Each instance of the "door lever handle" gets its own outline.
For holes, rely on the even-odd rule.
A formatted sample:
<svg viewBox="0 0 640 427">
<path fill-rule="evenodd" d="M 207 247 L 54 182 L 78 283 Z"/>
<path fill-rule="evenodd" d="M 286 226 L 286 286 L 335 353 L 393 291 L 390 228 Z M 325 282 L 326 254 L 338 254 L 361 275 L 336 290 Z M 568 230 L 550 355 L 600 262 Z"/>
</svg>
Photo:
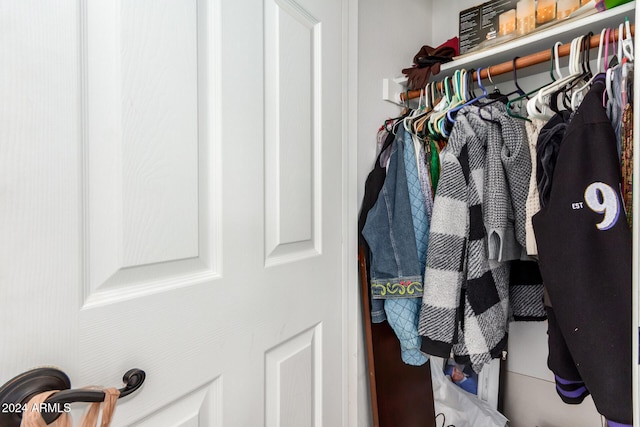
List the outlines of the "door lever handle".
<svg viewBox="0 0 640 427">
<path fill-rule="evenodd" d="M 22 417 L 22 413 L 33 409 L 26 407 L 29 400 L 34 396 L 40 393 L 53 390 L 60 390 L 45 400 L 41 406 L 42 417 L 49 424 L 56 420 L 69 404 L 76 402 L 100 402 L 104 400 L 105 394 L 102 390 L 82 389 L 71 389 L 71 383 L 67 375 L 59 369 L 53 368 L 38 368 L 26 372 L 15 377 L 0 387 L 0 427 L 19 427 Z M 125 373 L 123 377 L 124 387 L 120 389 L 120 398 L 128 395 L 139 389 L 142 385 L 146 376 L 145 371 L 138 369 L 131 369 Z"/>
</svg>

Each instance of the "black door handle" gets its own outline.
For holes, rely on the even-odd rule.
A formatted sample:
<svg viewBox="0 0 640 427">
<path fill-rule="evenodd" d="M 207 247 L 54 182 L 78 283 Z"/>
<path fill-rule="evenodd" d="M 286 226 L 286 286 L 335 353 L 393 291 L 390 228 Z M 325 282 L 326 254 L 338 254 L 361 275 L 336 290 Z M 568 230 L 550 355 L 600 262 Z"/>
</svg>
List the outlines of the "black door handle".
<svg viewBox="0 0 640 427">
<path fill-rule="evenodd" d="M 33 409 L 26 407 L 29 400 L 34 396 L 40 393 L 52 390 L 61 390 L 45 400 L 40 409 L 44 420 L 49 424 L 58 418 L 68 407 L 72 402 L 102 402 L 105 397 L 104 391 L 87 389 L 71 389 L 71 383 L 67 375 L 59 369 L 53 368 L 38 368 L 26 372 L 15 377 L 0 387 L 0 427 L 19 427 L 22 417 L 22 413 Z M 124 397 L 139 389 L 142 385 L 146 376 L 145 372 L 139 369 L 131 369 L 124 374 L 123 381 L 126 386 L 120 389 L 120 397 Z"/>
</svg>

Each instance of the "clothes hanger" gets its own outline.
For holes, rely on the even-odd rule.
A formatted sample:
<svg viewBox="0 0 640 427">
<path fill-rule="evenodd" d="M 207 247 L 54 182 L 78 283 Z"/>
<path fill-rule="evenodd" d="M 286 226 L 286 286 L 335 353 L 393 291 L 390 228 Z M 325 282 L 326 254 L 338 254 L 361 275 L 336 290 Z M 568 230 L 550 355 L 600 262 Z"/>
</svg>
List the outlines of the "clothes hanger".
<svg viewBox="0 0 640 427">
<path fill-rule="evenodd" d="M 491 68 L 491 66 L 490 65 L 487 69 L 487 77 L 491 84 L 495 86 L 494 87 L 492 94 L 495 95 L 501 95 L 501 94 L 500 90 L 497 85 L 492 79 L 492 77 L 490 72 Z"/>
<path fill-rule="evenodd" d="M 529 97 L 533 95 L 543 88 L 549 85 L 550 83 L 544 85 L 518 97 L 513 99 L 509 100 L 506 105 L 506 110 L 507 114 L 511 117 L 528 121 L 532 121 L 527 117 L 516 114 L 515 111 L 514 104 L 519 102 L 521 103 L 525 98 L 529 99 Z M 557 41 L 551 49 L 550 70 L 549 70 L 551 81 L 551 83 L 555 82 L 556 80 L 554 73 L 554 62 L 556 67 L 556 71 L 559 72 L 560 68 L 558 56 L 558 47 L 563 44 Z M 514 63 L 514 78 L 515 76 L 515 60 Z"/>
<path fill-rule="evenodd" d="M 431 136 L 436 138 L 439 136 L 434 127 L 435 121 L 431 119 L 433 119 L 435 115 L 441 112 L 446 109 L 450 102 L 451 98 L 451 91 L 449 82 L 451 78 L 447 75 L 442 82 L 442 90 L 441 88 L 442 95 L 441 99 L 433 109 L 433 111 L 428 121 L 426 122 L 428 131 Z"/>
<path fill-rule="evenodd" d="M 612 88 L 611 83 L 614 77 L 613 73 L 620 65 L 622 61 L 623 55 L 623 51 L 622 47 L 623 41 L 624 24 L 621 23 L 618 28 L 618 33 L 617 54 L 612 59 L 611 63 L 614 64 L 606 71 L 605 80 L 605 84 L 606 92 L 608 99 L 612 99 L 615 95 Z M 606 106 L 606 101 L 603 97 L 603 106 Z"/>
<path fill-rule="evenodd" d="M 605 79 L 605 86 L 606 90 L 603 94 L 603 106 L 606 106 L 607 98 L 611 99 L 616 96 L 613 92 L 612 83 L 615 77 L 613 73 L 621 67 L 623 67 L 623 74 L 627 65 L 628 61 L 633 61 L 634 56 L 633 47 L 633 38 L 631 34 L 628 18 L 625 18 L 625 22 L 620 24 L 618 28 L 617 56 L 612 57 L 611 63 L 615 64 L 606 70 Z M 614 39 L 614 51 L 615 49 L 615 37 Z"/>
<path fill-rule="evenodd" d="M 553 116 L 553 112 L 550 107 L 551 95 L 561 88 L 565 86 L 583 73 L 579 63 L 579 56 L 578 52 L 581 46 L 584 36 L 580 36 L 572 40 L 571 48 L 569 58 L 569 75 L 561 78 L 540 89 L 536 95 L 527 103 L 527 110 L 529 117 L 547 120 Z M 558 43 L 554 47 L 557 57 L 557 49 Z"/>
<path fill-rule="evenodd" d="M 618 31 L 618 40 L 616 43 L 616 39 L 614 36 L 612 41 L 607 45 L 607 51 L 610 43 L 613 43 L 613 53 L 611 61 L 607 61 L 607 68 L 605 72 L 605 91 L 603 94 L 603 107 L 606 107 L 607 99 L 610 99 L 614 96 L 612 86 L 611 88 L 611 83 L 613 80 L 613 73 L 617 68 L 621 61 L 620 60 L 622 53 L 620 34 L 623 28 L 623 24 L 620 24 Z"/>
<path fill-rule="evenodd" d="M 411 120 L 411 128 L 410 132 L 421 140 L 425 137 L 421 133 L 424 127 L 424 124 L 431 114 L 433 109 L 431 105 L 430 97 L 429 92 L 431 83 L 428 83 L 426 87 L 421 90 L 421 97 L 424 96 L 424 106 L 421 108 L 419 113 L 415 115 Z M 420 106 L 420 100 L 419 103 Z"/>
<path fill-rule="evenodd" d="M 459 95 L 461 88 L 460 80 L 463 70 L 455 70 L 453 77 L 449 81 L 453 86 L 453 95 L 449 91 L 448 102 L 444 108 L 431 116 L 429 120 L 431 130 L 433 135 L 437 137 L 444 137 L 446 136 L 442 130 L 442 126 L 440 120 L 444 118 L 449 108 L 454 107 L 462 103 Z M 446 84 L 445 90 L 450 87 Z M 445 82 L 447 82 L 447 78 L 445 78 Z"/>
<path fill-rule="evenodd" d="M 451 92 L 452 88 L 451 88 L 449 83 L 452 78 L 447 76 L 440 83 L 440 87 L 438 90 L 441 94 L 440 100 L 437 105 L 433 109 L 431 115 L 427 121 L 427 127 L 429 134 L 433 137 L 438 137 L 438 134 L 434 126 L 435 122 L 434 117 L 435 115 L 440 113 L 445 110 L 451 101 Z M 438 83 L 435 83 L 436 87 L 438 86 Z"/>
<path fill-rule="evenodd" d="M 416 118 L 422 114 L 424 108 L 422 104 L 424 100 L 423 94 L 423 90 L 420 88 L 420 95 L 418 104 L 417 108 L 413 110 L 402 120 L 404 128 L 406 132 L 413 133 L 413 123 Z"/>
<path fill-rule="evenodd" d="M 625 17 L 625 37 L 622 43 L 622 50 L 625 56 L 629 61 L 633 61 L 634 59 L 633 37 L 631 34 L 630 25 L 628 17 Z"/>
<path fill-rule="evenodd" d="M 492 101 L 482 104 L 478 107 L 479 109 L 479 114 L 482 119 L 491 122 L 496 123 L 491 117 L 487 118 L 482 115 L 482 109 L 495 103 L 499 101 L 504 102 L 508 106 L 509 97 L 516 94 L 520 95 L 516 100 L 520 100 L 526 97 L 528 100 L 528 96 L 532 93 L 526 93 L 520 86 L 518 82 L 517 71 L 517 66 L 516 61 L 521 57 L 515 56 L 512 60 L 512 64 L 513 82 L 516 89 L 513 91 L 505 95 L 501 95 Z M 514 117 L 525 119 L 525 117 L 521 117 L 516 115 L 511 116 Z M 509 112 L 509 108 L 507 106 L 507 112 Z"/>
<path fill-rule="evenodd" d="M 565 110 L 571 111 L 570 100 L 569 94 L 576 85 L 584 79 L 588 79 L 588 72 L 585 66 L 585 39 L 589 44 L 589 40 L 586 40 L 587 37 L 582 37 L 579 43 L 579 50 L 576 55 L 574 68 L 575 78 L 571 79 L 560 87 L 547 98 L 547 105 L 552 112 L 560 115 L 559 98 L 562 98 L 562 104 Z"/>
<path fill-rule="evenodd" d="M 483 120 L 493 123 L 499 124 L 498 121 L 493 119 L 493 110 L 491 110 L 489 118 L 483 115 L 483 111 L 489 106 L 497 102 L 502 102 L 506 106 L 509 96 L 516 94 L 525 95 L 523 90 L 518 83 L 516 62 L 519 57 L 517 56 L 512 59 L 513 82 L 517 89 L 507 94 L 501 94 L 496 85 L 494 91 L 491 95 L 487 95 L 487 98 L 491 98 L 492 100 L 488 102 L 482 103 L 477 106 L 477 110 L 479 117 Z M 487 70 L 487 74 L 490 81 L 495 85 L 495 84 L 490 77 L 490 66 Z"/>
<path fill-rule="evenodd" d="M 482 68 L 478 68 L 476 74 L 477 72 L 477 79 L 478 87 L 481 89 L 482 93 L 481 95 L 470 100 L 465 103 L 454 108 L 449 110 L 446 115 L 446 118 L 449 123 L 452 124 L 455 122 L 455 117 L 454 119 L 453 114 L 458 112 L 461 109 L 467 106 L 475 103 L 482 99 L 486 98 L 489 95 L 486 89 L 483 85 L 481 81 L 481 74 Z"/>
<path fill-rule="evenodd" d="M 514 57 L 513 62 L 512 60 L 513 81 L 516 87 L 516 89 L 506 94 L 501 94 L 499 89 L 494 90 L 494 94 L 498 94 L 492 101 L 479 105 L 478 107 L 480 110 L 497 102 L 502 102 L 506 105 L 508 102 L 510 97 L 517 94 L 521 97 L 528 97 L 529 94 L 526 94 L 523 89 L 519 85 L 517 79 L 517 75 L 516 60 L 520 57 Z"/>
<path fill-rule="evenodd" d="M 434 118 L 434 127 L 436 131 L 441 137 L 446 138 L 448 137 L 448 133 L 445 127 L 446 115 L 450 110 L 450 109 L 455 107 L 464 103 L 465 97 L 464 83 L 466 80 L 466 70 L 462 69 L 463 70 L 455 70 L 452 82 L 454 90 L 454 93 L 452 101 L 444 111 Z"/>
<path fill-rule="evenodd" d="M 518 57 L 514 57 L 513 62 L 514 80 L 514 84 L 516 87 L 519 93 L 524 94 L 522 93 L 526 93 L 524 91 L 519 85 L 517 81 L 517 77 L 516 68 L 517 70 L 516 64 L 516 60 L 520 58 Z"/>
<path fill-rule="evenodd" d="M 568 65 L 569 73 L 567 76 L 563 76 L 559 64 L 559 57 L 557 49 L 561 43 L 557 42 L 554 46 L 556 73 L 558 74 L 559 78 L 549 85 L 541 89 L 535 97 L 534 97 L 532 106 L 528 106 L 528 111 L 530 111 L 533 106 L 543 105 L 545 104 L 540 102 L 543 96 L 548 96 L 560 87 L 573 79 L 573 78 L 579 71 L 577 63 L 578 59 L 577 50 L 579 43 L 582 39 L 582 36 L 572 39 Z"/>
<path fill-rule="evenodd" d="M 388 132 L 392 132 L 393 128 L 395 125 L 397 120 L 400 120 L 405 118 L 407 113 L 400 116 L 394 118 L 390 118 L 386 119 L 383 125 L 386 131 Z"/>
<path fill-rule="evenodd" d="M 429 82 L 425 88 L 425 93 L 428 107 L 426 112 L 414 122 L 414 128 L 419 138 L 424 141 L 428 139 L 429 133 L 429 129 L 427 124 L 430 117 L 436 111 L 436 107 L 443 97 L 439 95 L 438 82 Z"/>
<path fill-rule="evenodd" d="M 552 104 L 552 100 L 557 102 L 557 97 L 561 90 L 565 88 L 579 76 L 583 74 L 580 65 L 580 55 L 582 48 L 582 42 L 585 37 L 581 36 L 573 39 L 571 43 L 571 48 L 569 56 L 569 74 L 563 78 L 559 67 L 559 56 L 556 51 L 556 71 L 561 78 L 546 87 L 542 88 L 532 100 L 531 102 L 527 103 L 527 111 L 530 117 L 546 120 L 550 119 L 554 113 L 558 113 L 558 108 Z M 558 44 L 554 45 L 557 49 Z"/>
<path fill-rule="evenodd" d="M 465 85 L 466 83 L 466 93 L 467 93 L 466 97 L 467 101 L 476 98 L 477 96 L 475 92 L 474 85 L 473 74 L 478 70 L 474 69 L 470 69 L 466 74 Z"/>
<path fill-rule="evenodd" d="M 571 110 L 575 111 L 583 100 L 585 94 L 591 86 L 596 77 L 607 70 L 601 65 L 606 62 L 602 57 L 603 51 L 603 43 L 605 39 L 605 35 L 609 36 L 609 30 L 610 29 L 606 28 L 601 31 L 598 50 L 598 55 L 597 59 L 596 72 L 584 85 L 574 90 L 571 96 Z"/>
<path fill-rule="evenodd" d="M 418 130 L 419 124 L 423 119 L 426 114 L 430 111 L 428 104 L 428 96 L 426 95 L 427 87 L 420 89 L 420 93 L 419 106 L 420 106 L 424 96 L 425 105 L 420 110 L 419 114 L 416 115 L 412 121 L 411 131 L 414 135 L 418 136 Z"/>
<path fill-rule="evenodd" d="M 580 54 L 579 56 L 582 70 L 582 75 L 578 77 L 572 82 L 570 84 L 553 95 L 551 99 L 555 101 L 551 105 L 553 111 L 559 114 L 558 101 L 558 97 L 562 94 L 562 102 L 565 109 L 569 111 L 575 111 L 571 104 L 571 98 L 577 86 L 579 86 L 581 82 L 586 82 L 590 85 L 591 80 L 594 75 L 592 72 L 590 62 L 590 40 L 594 33 L 590 32 L 582 39 Z"/>
<path fill-rule="evenodd" d="M 625 23 L 626 31 L 623 49 L 626 58 L 623 60 L 622 79 L 621 85 L 622 89 L 621 93 L 622 99 L 622 104 L 625 105 L 633 102 L 633 90 L 631 86 L 629 86 L 629 78 L 632 83 L 634 54 L 633 37 L 630 30 L 630 26 L 628 18 L 625 18 Z"/>
<path fill-rule="evenodd" d="M 499 89 L 495 83 L 492 79 L 490 72 L 491 67 L 487 67 L 487 77 L 490 83 L 494 85 L 494 89 L 492 93 L 487 96 L 487 99 L 492 99 L 492 101 L 483 103 L 477 105 L 477 113 L 481 119 L 495 123 L 492 117 L 486 118 L 482 115 L 482 109 L 498 101 L 506 103 L 508 96 L 501 94 Z"/>
<path fill-rule="evenodd" d="M 411 112 L 412 111 L 404 111 L 400 116 L 393 118 L 392 118 L 385 120 L 385 124 L 384 124 L 386 131 L 392 133 L 396 136 L 397 128 L 403 121 Z"/>
<path fill-rule="evenodd" d="M 448 138 L 450 134 L 454 120 L 452 120 L 450 115 L 453 110 L 457 111 L 472 101 L 471 92 L 469 89 L 469 80 L 468 75 L 472 79 L 473 71 L 467 72 L 464 68 L 458 76 L 458 102 L 451 104 L 450 105 L 445 114 L 437 119 L 437 127 L 440 133 L 443 137 Z M 486 90 L 482 87 L 483 92 L 486 93 Z"/>
</svg>

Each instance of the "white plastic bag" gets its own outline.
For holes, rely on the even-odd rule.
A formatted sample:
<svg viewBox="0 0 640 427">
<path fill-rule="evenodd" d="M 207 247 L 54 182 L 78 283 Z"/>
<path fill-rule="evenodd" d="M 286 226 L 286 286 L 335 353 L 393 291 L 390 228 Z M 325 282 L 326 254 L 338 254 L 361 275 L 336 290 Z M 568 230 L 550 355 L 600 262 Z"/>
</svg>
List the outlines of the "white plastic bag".
<svg viewBox="0 0 640 427">
<path fill-rule="evenodd" d="M 447 427 L 451 426 L 458 427 L 503 427 L 507 424 L 508 420 L 504 415 L 490 407 L 487 403 L 476 396 L 463 390 L 452 382 L 449 378 L 445 376 L 441 368 L 442 364 L 436 362 L 441 359 L 431 357 L 431 369 L 433 393 L 437 427 Z"/>
</svg>

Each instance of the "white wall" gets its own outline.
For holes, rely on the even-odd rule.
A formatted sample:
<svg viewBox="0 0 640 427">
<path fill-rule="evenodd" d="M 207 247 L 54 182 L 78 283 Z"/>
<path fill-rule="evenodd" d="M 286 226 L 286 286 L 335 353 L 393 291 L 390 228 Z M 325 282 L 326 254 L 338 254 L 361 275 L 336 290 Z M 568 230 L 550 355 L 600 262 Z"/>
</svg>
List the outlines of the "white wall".
<svg viewBox="0 0 640 427">
<path fill-rule="evenodd" d="M 468 8 L 482 3 L 489 0 L 446 0 L 446 7 L 443 7 L 441 2 L 435 1 L 436 5 L 433 6 L 433 13 L 434 19 L 431 26 L 432 36 L 434 40 L 438 39 L 445 40 L 458 35 L 459 12 Z"/>
<path fill-rule="evenodd" d="M 397 116 L 400 111 L 399 106 L 382 100 L 382 79 L 402 75 L 401 69 L 411 66 L 415 55 L 423 45 L 432 45 L 431 34 L 431 0 L 359 0 L 358 91 L 358 175 L 359 201 L 364 193 L 364 183 L 367 175 L 371 169 L 375 156 L 377 130 L 387 118 Z"/>
</svg>

